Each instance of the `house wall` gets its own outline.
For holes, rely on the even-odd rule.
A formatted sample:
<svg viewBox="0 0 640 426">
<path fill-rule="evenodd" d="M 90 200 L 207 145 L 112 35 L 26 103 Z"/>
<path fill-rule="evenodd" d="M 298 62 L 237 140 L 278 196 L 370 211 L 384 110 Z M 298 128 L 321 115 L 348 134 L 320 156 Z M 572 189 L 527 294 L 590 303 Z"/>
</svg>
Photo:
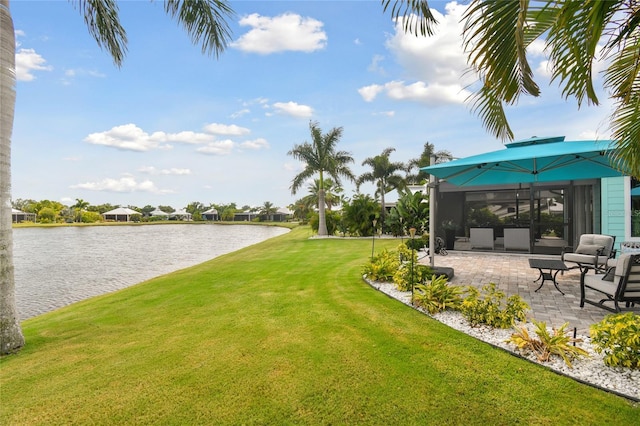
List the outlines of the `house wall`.
<svg viewBox="0 0 640 426">
<path fill-rule="evenodd" d="M 619 249 L 620 243 L 629 239 L 630 231 L 630 208 L 629 177 L 613 177 L 611 178 L 603 178 L 601 181 L 601 217 L 600 217 L 603 234 L 611 235 L 616 237 L 616 248 Z"/>
</svg>

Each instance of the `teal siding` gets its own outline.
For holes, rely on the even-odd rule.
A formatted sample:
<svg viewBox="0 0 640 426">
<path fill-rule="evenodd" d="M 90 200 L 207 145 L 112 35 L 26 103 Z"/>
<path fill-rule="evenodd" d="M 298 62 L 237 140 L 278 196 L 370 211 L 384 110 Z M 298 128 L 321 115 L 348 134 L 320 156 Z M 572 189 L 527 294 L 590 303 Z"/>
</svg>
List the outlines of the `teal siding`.
<svg viewBox="0 0 640 426">
<path fill-rule="evenodd" d="M 616 237 L 616 248 L 619 248 L 619 244 L 626 239 L 626 227 L 628 214 L 626 214 L 625 191 L 625 177 L 615 177 L 611 178 L 605 178 L 601 179 L 601 225 L 603 234 L 611 235 Z"/>
</svg>

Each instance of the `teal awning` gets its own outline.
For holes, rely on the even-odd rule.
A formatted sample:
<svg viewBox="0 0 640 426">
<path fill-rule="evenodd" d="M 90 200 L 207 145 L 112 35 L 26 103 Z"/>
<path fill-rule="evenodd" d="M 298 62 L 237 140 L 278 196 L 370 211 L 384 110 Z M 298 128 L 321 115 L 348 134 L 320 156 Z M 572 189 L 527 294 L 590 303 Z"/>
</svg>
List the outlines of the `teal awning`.
<svg viewBox="0 0 640 426">
<path fill-rule="evenodd" d="M 611 164 L 609 154 L 615 147 L 612 140 L 564 141 L 564 137 L 538 138 L 533 138 L 507 144 L 505 149 L 459 159 L 420 169 L 441 179 L 459 186 L 546 182 L 588 179 L 626 175 Z"/>
</svg>

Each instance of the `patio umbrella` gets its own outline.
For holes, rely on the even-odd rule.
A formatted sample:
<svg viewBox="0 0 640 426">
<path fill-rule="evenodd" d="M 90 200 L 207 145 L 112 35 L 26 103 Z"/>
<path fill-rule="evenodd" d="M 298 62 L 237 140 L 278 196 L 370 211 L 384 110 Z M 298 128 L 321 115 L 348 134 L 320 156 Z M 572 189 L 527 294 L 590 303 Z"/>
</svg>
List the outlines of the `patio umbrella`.
<svg viewBox="0 0 640 426">
<path fill-rule="evenodd" d="M 564 137 L 533 138 L 507 144 L 505 149 L 459 159 L 422 168 L 422 170 L 439 178 L 458 186 L 503 184 L 510 183 L 529 183 L 587 179 L 619 176 L 623 176 L 624 172 L 617 169 L 609 161 L 609 152 L 615 148 L 611 140 L 593 141 L 578 141 L 574 142 L 564 141 Z"/>
</svg>

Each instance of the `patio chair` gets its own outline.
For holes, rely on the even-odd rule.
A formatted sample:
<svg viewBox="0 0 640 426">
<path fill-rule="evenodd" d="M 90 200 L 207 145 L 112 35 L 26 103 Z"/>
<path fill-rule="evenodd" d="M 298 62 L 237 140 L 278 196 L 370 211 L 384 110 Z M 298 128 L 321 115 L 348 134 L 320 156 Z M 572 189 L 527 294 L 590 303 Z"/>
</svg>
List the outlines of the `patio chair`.
<svg viewBox="0 0 640 426">
<path fill-rule="evenodd" d="M 614 249 L 615 240 L 615 236 L 611 236 L 602 234 L 584 234 L 580 236 L 578 245 L 574 251 L 572 247 L 564 247 L 561 258 L 565 264 L 570 263 L 576 264 L 573 266 L 569 266 L 568 269 L 582 269 L 586 267 L 592 267 L 596 269 L 596 272 L 605 272 L 608 260 L 615 257 L 616 253 Z"/>
<path fill-rule="evenodd" d="M 488 248 L 492 250 L 494 249 L 494 232 L 493 228 L 470 228 L 470 241 L 471 249 L 478 248 L 482 248 L 486 249 Z"/>
<path fill-rule="evenodd" d="M 606 274 L 596 274 L 594 268 L 588 267 L 583 268 L 580 281 L 581 291 L 580 307 L 587 303 L 614 313 L 629 310 L 640 311 L 640 299 L 640 254 L 622 254 L 618 260 L 615 267 L 609 269 Z M 599 301 L 588 299 L 586 293 L 587 289 L 600 293 L 600 297 L 605 296 Z M 613 307 L 605 305 L 605 302 L 613 302 Z M 594 271 L 594 273 L 589 273 L 589 271 Z"/>
</svg>

